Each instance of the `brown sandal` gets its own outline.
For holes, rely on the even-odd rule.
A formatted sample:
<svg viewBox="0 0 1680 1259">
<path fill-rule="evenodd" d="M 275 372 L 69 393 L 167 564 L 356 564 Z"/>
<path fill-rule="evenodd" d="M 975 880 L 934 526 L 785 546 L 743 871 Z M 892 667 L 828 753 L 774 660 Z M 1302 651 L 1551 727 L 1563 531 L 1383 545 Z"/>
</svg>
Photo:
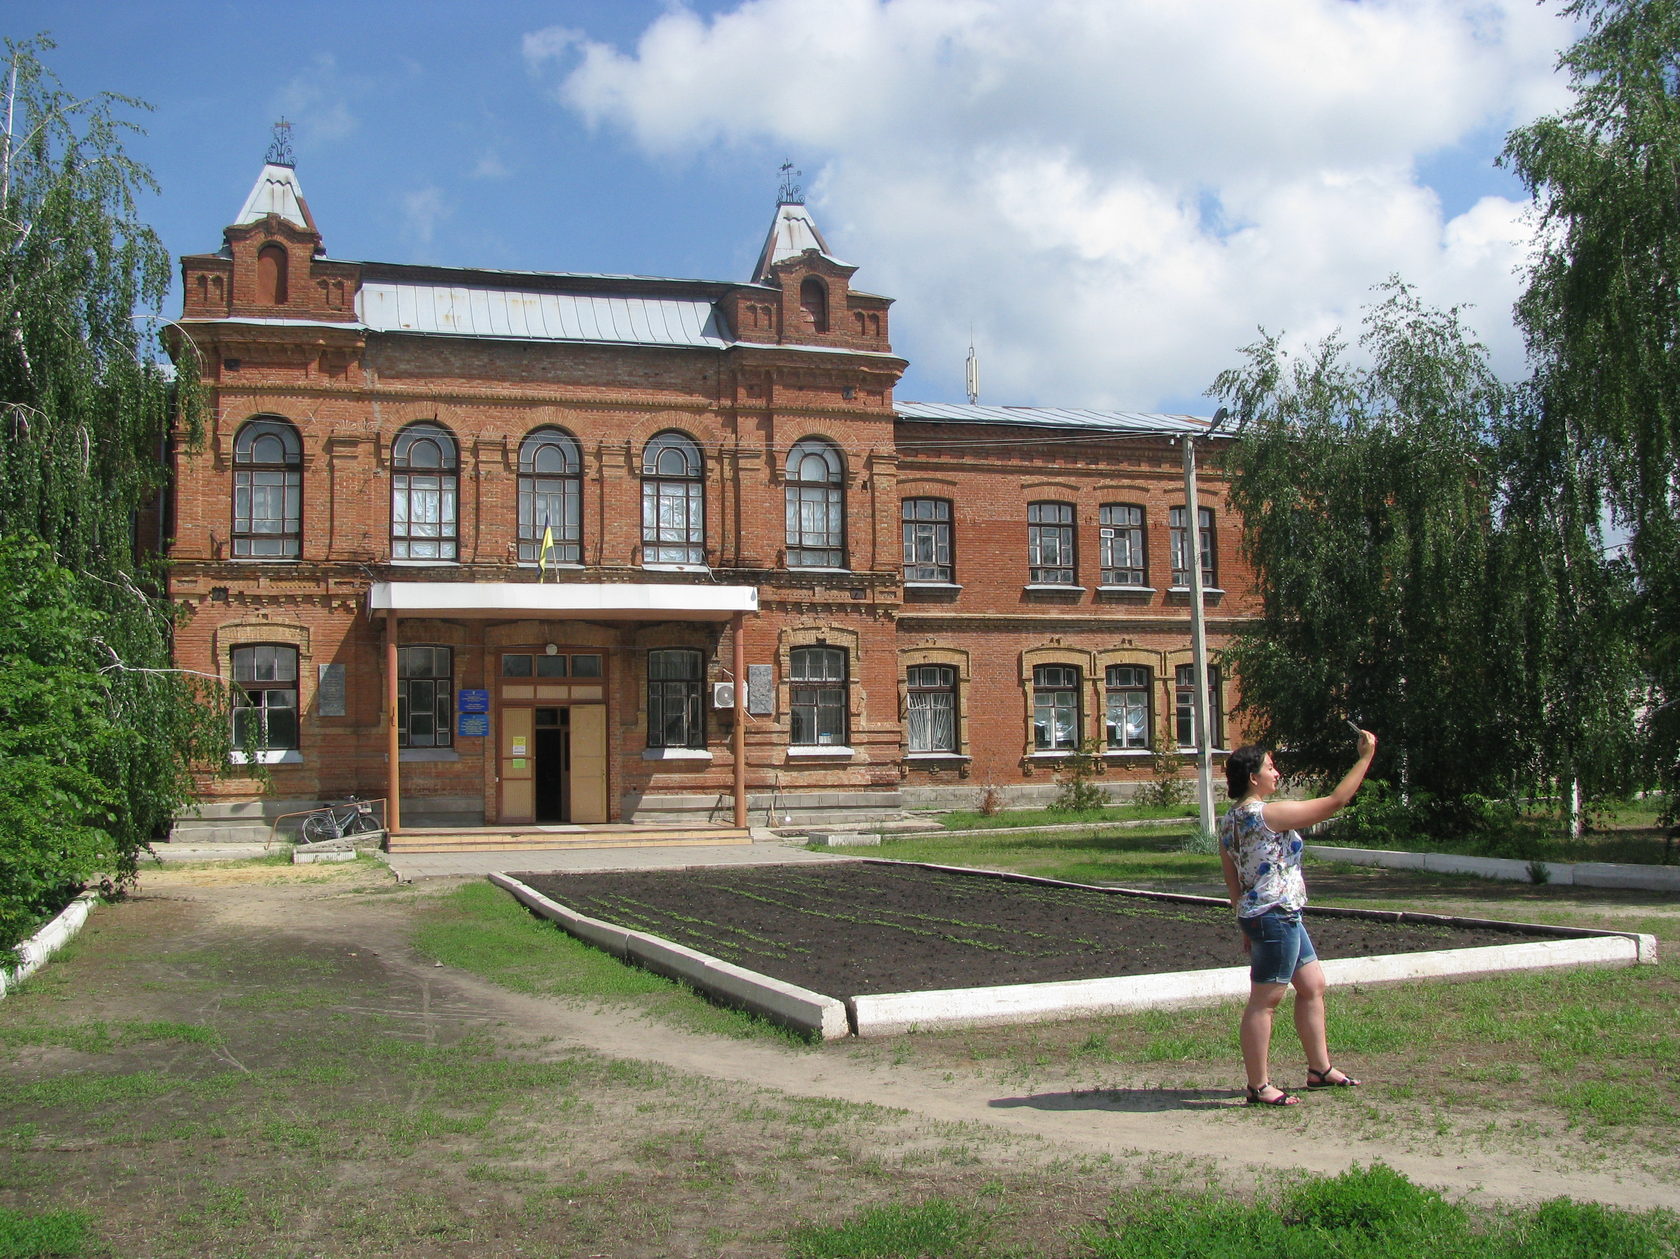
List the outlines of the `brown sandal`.
<svg viewBox="0 0 1680 1259">
<path fill-rule="evenodd" d="M 1246 1086 L 1246 1105 L 1286 1106 L 1298 1104 L 1300 1099 L 1288 1091 L 1272 1084 L 1268 1081 L 1260 1086 Z M 1259 1096 L 1266 1087 L 1278 1087 L 1278 1096 L 1269 1099 Z"/>
<path fill-rule="evenodd" d="M 1342 1072 L 1342 1080 L 1333 1080 L 1328 1078 L 1330 1073 L 1339 1069 L 1332 1065 L 1321 1071 L 1308 1067 L 1307 1072 L 1308 1077 L 1307 1088 L 1314 1089 L 1332 1087 L 1357 1087 L 1362 1082 L 1353 1078 Z"/>
</svg>

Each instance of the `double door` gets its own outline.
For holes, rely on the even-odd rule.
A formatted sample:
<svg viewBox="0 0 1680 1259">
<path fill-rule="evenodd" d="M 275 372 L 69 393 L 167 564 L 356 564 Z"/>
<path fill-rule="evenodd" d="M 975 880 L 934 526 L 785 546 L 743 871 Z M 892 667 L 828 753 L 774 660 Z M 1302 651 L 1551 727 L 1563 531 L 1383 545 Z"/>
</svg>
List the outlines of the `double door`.
<svg viewBox="0 0 1680 1259">
<path fill-rule="evenodd" d="M 606 708 L 604 704 L 505 706 L 501 709 L 498 754 L 501 797 L 500 821 L 504 823 L 558 823 L 595 824 L 607 822 Z"/>
</svg>

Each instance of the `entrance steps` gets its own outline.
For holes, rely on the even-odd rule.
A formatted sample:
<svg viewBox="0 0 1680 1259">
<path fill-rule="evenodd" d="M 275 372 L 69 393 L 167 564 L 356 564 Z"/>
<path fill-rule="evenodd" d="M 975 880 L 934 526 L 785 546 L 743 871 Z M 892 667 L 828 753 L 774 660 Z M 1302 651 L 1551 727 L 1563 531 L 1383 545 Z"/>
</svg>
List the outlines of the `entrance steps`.
<svg viewBox="0 0 1680 1259">
<path fill-rule="evenodd" d="M 455 852 L 584 849 L 735 845 L 752 843 L 750 831 L 745 828 L 706 826 L 669 826 L 622 824 L 582 825 L 555 825 L 541 826 L 489 826 L 469 828 L 406 828 L 386 838 L 386 850 L 397 853 L 448 853 Z"/>
</svg>

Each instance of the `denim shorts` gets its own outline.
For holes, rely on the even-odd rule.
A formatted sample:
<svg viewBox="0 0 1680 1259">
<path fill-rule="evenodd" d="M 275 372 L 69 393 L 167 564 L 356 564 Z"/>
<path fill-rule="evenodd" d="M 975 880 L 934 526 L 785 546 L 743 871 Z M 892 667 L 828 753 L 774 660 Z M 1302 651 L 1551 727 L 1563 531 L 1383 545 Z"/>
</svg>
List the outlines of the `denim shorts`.
<svg viewBox="0 0 1680 1259">
<path fill-rule="evenodd" d="M 1255 916 L 1238 918 L 1241 929 L 1250 942 L 1251 982 L 1259 984 L 1290 983 L 1299 968 L 1317 960 L 1317 955 L 1299 911 L 1272 909 Z"/>
</svg>

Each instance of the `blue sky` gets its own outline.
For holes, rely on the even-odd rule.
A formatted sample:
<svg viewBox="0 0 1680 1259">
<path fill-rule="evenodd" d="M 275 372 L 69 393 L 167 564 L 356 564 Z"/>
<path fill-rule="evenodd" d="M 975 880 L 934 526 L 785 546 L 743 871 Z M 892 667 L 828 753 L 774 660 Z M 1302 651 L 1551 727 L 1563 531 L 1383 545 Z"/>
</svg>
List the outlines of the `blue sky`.
<svg viewBox="0 0 1680 1259">
<path fill-rule="evenodd" d="M 911 360 L 901 399 L 961 401 L 968 340 L 980 350 L 983 402 L 1210 411 L 1202 392 L 1261 326 L 1303 341 L 1355 324 L 1373 286 L 1397 271 L 1437 304 L 1466 304 L 1502 370 L 1520 370 L 1520 346 L 1508 320 L 1527 233 L 1521 191 L 1492 164 L 1508 128 L 1565 103 L 1553 65 L 1570 32 L 1553 11 L 1525 0 L 1196 0 L 719 0 L 682 4 L 644 0 L 253 4 L 225 0 L 9 0 L 0 22 L 11 39 L 48 30 L 59 45 L 47 59 L 69 90 L 125 92 L 155 105 L 133 147 L 164 189 L 145 211 L 174 254 L 213 251 L 256 177 L 276 118 L 291 119 L 300 180 L 332 257 L 502 268 L 747 279 L 772 217 L 780 162 L 792 159 L 834 254 L 858 266 L 857 287 L 894 297 L 893 346 Z"/>
</svg>

